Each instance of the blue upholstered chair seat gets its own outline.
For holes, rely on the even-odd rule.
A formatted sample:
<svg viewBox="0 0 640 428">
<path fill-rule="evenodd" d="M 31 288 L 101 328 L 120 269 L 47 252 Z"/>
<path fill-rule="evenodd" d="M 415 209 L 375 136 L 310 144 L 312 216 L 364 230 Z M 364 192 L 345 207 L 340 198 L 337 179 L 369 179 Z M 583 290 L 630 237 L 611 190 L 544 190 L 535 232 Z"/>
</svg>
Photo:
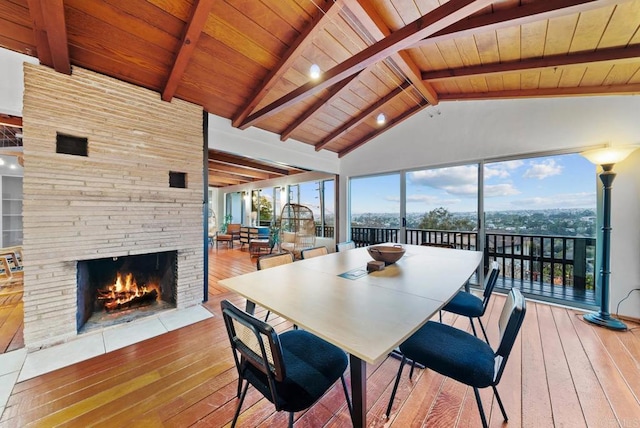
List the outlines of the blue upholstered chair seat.
<svg viewBox="0 0 640 428">
<path fill-rule="evenodd" d="M 446 304 L 443 308 L 445 311 L 470 317 L 478 317 L 482 316 L 484 312 L 483 301 L 478 297 L 468 292 L 459 291 L 450 302 Z"/>
<path fill-rule="evenodd" d="M 430 321 L 421 328 L 402 344 L 400 346 L 400 350 L 407 359 L 413 360 L 430 368 L 446 376 L 466 384 L 482 388 L 489 386 L 493 383 L 495 362 L 493 350 L 487 343 L 463 331 L 445 324 Z M 447 348 L 447 352 L 440 351 Z"/>
<path fill-rule="evenodd" d="M 484 289 L 482 299 L 467 291 L 459 291 L 450 302 L 445 305 L 442 310 L 468 317 L 470 321 L 474 336 L 478 336 L 472 319 L 476 318 L 481 327 L 484 336 L 487 343 L 489 342 L 484 326 L 481 319 L 485 312 L 490 298 L 497 281 L 500 271 L 500 265 L 495 261 L 491 264 L 491 268 L 485 280 Z M 442 322 L 441 315 L 439 320 Z"/>
<path fill-rule="evenodd" d="M 347 356 L 342 350 L 327 342 L 305 331 L 299 330 L 285 332 L 279 335 L 283 359 L 286 366 L 286 378 L 281 382 L 276 383 L 277 398 L 279 402 L 276 407 L 289 412 L 297 412 L 308 408 L 320 398 L 342 375 L 348 364 Z M 271 401 L 267 377 L 264 373 L 254 366 L 246 363 L 243 376 L 268 399 Z"/>
</svg>

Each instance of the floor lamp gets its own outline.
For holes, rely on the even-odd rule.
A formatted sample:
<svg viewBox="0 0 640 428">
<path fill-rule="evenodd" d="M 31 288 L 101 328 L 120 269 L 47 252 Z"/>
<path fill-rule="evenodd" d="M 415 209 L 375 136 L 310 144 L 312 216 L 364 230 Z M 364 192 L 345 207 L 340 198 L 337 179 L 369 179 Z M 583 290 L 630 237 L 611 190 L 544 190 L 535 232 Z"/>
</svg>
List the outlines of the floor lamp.
<svg viewBox="0 0 640 428">
<path fill-rule="evenodd" d="M 621 321 L 612 317 L 609 312 L 610 260 L 611 211 L 611 188 L 616 175 L 613 171 L 614 164 L 622 161 L 638 148 L 638 146 L 610 146 L 597 149 L 589 150 L 582 153 L 583 156 L 593 163 L 602 167 L 602 172 L 598 175 L 603 185 L 603 219 L 601 253 L 602 257 L 601 262 L 600 276 L 601 280 L 600 289 L 600 311 L 589 313 L 584 315 L 584 319 L 589 322 L 614 330 L 626 330 L 626 325 Z"/>
</svg>

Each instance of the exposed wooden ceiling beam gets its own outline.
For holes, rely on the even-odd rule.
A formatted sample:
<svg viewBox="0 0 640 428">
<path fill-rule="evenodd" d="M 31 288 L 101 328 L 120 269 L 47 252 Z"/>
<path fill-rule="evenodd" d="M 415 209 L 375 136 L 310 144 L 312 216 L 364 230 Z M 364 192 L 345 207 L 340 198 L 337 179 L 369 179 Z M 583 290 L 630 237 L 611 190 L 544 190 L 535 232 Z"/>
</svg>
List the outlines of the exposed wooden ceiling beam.
<svg viewBox="0 0 640 428">
<path fill-rule="evenodd" d="M 364 121 L 370 118 L 373 113 L 384 105 L 392 100 L 397 96 L 401 94 L 410 86 L 409 82 L 405 82 L 385 96 L 357 115 L 327 136 L 319 143 L 315 145 L 315 149 L 317 152 L 345 133 L 354 128 Z"/>
<path fill-rule="evenodd" d="M 327 94 L 319 99 L 300 116 L 289 125 L 282 133 L 280 139 L 284 141 L 289 138 L 294 131 L 305 123 L 316 112 L 323 106 L 331 101 L 336 96 L 340 93 L 340 91 L 350 84 L 360 73 L 357 73 L 332 86 L 329 90 Z"/>
<path fill-rule="evenodd" d="M 363 145 L 369 141 L 387 131 L 398 124 L 405 120 L 414 114 L 420 111 L 430 105 L 425 101 L 423 99 L 421 103 L 414 106 L 410 109 L 404 112 L 399 116 L 388 122 L 388 125 L 377 130 L 369 134 L 362 139 L 357 142 L 338 152 L 338 157 L 341 158 Z"/>
<path fill-rule="evenodd" d="M 250 179 L 258 179 L 262 180 L 272 178 L 272 175 L 266 172 L 257 171 L 254 169 L 233 165 L 231 165 L 214 161 L 208 161 L 208 167 L 209 171 L 220 171 L 234 174 L 243 177 Z"/>
<path fill-rule="evenodd" d="M 20 117 L 8 115 L 4 115 L 0 114 L 0 125 L 2 125 L 14 127 L 22 127 L 22 118 Z"/>
<path fill-rule="evenodd" d="M 51 53 L 47 36 L 46 26 L 44 20 L 40 0 L 28 0 L 29 11 L 33 25 L 34 38 L 36 46 L 37 55 L 41 64 L 46 66 L 53 67 L 53 62 L 51 57 Z"/>
<path fill-rule="evenodd" d="M 495 99 L 529 98 L 552 97 L 579 96 L 608 95 L 636 95 L 640 94 L 640 84 L 629 84 L 625 85 L 598 86 L 584 87 L 548 88 L 521 90 L 510 90 L 500 91 L 457 94 L 445 94 L 440 97 L 442 101 L 482 100 Z"/>
<path fill-rule="evenodd" d="M 490 31 L 532 23 L 538 21 L 561 17 L 572 14 L 576 14 L 612 5 L 628 2 L 629 0 L 553 0 L 525 4 L 516 8 L 503 10 L 489 14 L 471 17 L 460 21 L 417 42 L 413 47 L 444 41 Z"/>
<path fill-rule="evenodd" d="M 401 51 L 389 56 L 393 63 L 409 80 L 420 94 L 433 105 L 438 104 L 438 95 L 432 86 L 421 78 L 421 74 L 420 69 L 415 62 L 406 51 Z M 378 40 L 387 37 L 391 34 L 391 30 L 384 22 L 369 0 L 358 0 L 349 4 L 349 8 L 356 18 L 375 39 Z"/>
<path fill-rule="evenodd" d="M 42 14 L 45 19 L 48 46 L 50 50 L 53 67 L 56 71 L 66 74 L 71 74 L 71 69 L 68 44 L 66 25 L 63 0 L 40 0 Z"/>
<path fill-rule="evenodd" d="M 403 49 L 411 46 L 423 38 L 451 25 L 491 4 L 493 0 L 452 0 L 442 5 L 406 26 L 396 31 L 323 74 L 319 81 L 309 82 L 277 100 L 250 116 L 243 122 L 242 127 L 250 126 L 266 118 L 276 114 L 290 106 L 324 89 Z"/>
<path fill-rule="evenodd" d="M 498 73 L 520 72 L 525 70 L 530 71 L 540 69 L 564 66 L 577 65 L 583 65 L 609 61 L 617 61 L 617 63 L 632 62 L 638 62 L 640 59 L 640 45 L 624 48 L 606 49 L 593 52 L 564 55 L 551 56 L 537 59 L 532 59 L 515 62 L 502 63 L 435 71 L 422 73 L 423 80 L 440 80 L 473 76 L 488 75 Z"/>
<path fill-rule="evenodd" d="M 291 66 L 300 53 L 310 45 L 313 41 L 312 35 L 329 22 L 337 15 L 340 9 L 342 1 L 323 0 L 319 6 L 317 13 L 312 22 L 305 26 L 303 31 L 289 48 L 281 60 L 279 64 L 275 66 L 263 80 L 261 85 L 257 88 L 249 100 L 236 115 L 232 121 L 232 126 L 244 129 L 250 125 L 244 123 L 247 117 L 264 98 L 269 91 Z"/>
<path fill-rule="evenodd" d="M 285 169 L 263 164 L 245 159 L 224 154 L 220 153 L 214 153 L 209 155 L 209 159 L 215 161 L 221 162 L 233 165 L 238 165 L 256 169 L 257 170 L 267 171 L 274 174 L 283 175 L 289 175 L 289 171 Z"/>
<path fill-rule="evenodd" d="M 215 0 L 196 0 L 196 4 L 193 7 L 191 17 L 187 23 L 183 38 L 162 94 L 162 100 L 166 101 L 170 101 L 173 97 L 175 93 L 193 53 L 213 5 Z"/>
<path fill-rule="evenodd" d="M 243 184 L 247 181 L 238 180 L 237 178 L 231 178 L 223 177 L 217 174 L 209 174 L 209 184 L 213 187 L 221 187 L 230 185 L 234 185 Z"/>
<path fill-rule="evenodd" d="M 214 179 L 220 182 L 226 182 L 229 184 L 239 184 L 246 183 L 254 181 L 253 179 L 244 177 L 234 174 L 216 171 L 217 172 L 210 172 L 209 175 L 214 177 Z"/>
</svg>

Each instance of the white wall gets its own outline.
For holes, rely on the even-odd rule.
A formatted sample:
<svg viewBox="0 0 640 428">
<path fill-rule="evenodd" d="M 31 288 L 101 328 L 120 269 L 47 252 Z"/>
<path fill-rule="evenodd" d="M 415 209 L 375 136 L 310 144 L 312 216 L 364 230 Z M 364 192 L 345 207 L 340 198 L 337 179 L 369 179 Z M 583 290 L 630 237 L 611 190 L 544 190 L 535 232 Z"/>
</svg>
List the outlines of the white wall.
<svg viewBox="0 0 640 428">
<path fill-rule="evenodd" d="M 447 102 L 432 108 L 428 108 L 341 159 L 340 179 L 341 232 L 345 234 L 347 221 L 348 177 L 423 167 L 447 165 L 551 151 L 577 150 L 609 141 L 613 144 L 640 144 L 640 98 L 636 96 L 608 96 L 573 98 Z M 612 203 L 613 207 L 611 249 L 611 312 L 615 313 L 617 304 L 630 290 L 640 287 L 640 150 L 613 169 L 619 174 L 613 187 Z M 640 319 L 640 292 L 633 292 L 631 297 L 620 305 L 620 314 Z"/>
<path fill-rule="evenodd" d="M 617 304 L 633 289 L 640 289 L 640 150 L 636 150 L 629 158 L 613 167 L 617 175 L 612 187 L 612 215 L 611 250 L 610 309 L 611 313 L 615 313 Z M 630 297 L 619 305 L 619 314 L 640 319 L 640 290 L 632 292 Z M 636 139 L 637 144 L 640 139 Z"/>
<path fill-rule="evenodd" d="M 16 116 L 22 116 L 22 99 L 24 90 L 23 67 L 23 62 L 28 62 L 38 64 L 39 62 L 37 58 L 28 56 L 2 48 L 0 48 L 0 113 Z"/>
</svg>

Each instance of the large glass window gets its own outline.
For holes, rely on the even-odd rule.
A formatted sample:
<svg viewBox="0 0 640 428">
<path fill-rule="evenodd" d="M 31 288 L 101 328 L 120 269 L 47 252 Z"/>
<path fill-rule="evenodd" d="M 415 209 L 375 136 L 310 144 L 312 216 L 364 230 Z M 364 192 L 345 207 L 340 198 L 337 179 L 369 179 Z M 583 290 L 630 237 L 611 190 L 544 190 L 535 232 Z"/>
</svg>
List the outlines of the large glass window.
<svg viewBox="0 0 640 428">
<path fill-rule="evenodd" d="M 335 187 L 334 180 L 325 180 L 321 181 L 305 182 L 289 186 L 289 202 L 300 204 L 310 208 L 313 213 L 316 226 L 316 236 L 334 237 L 334 231 L 333 226 L 335 221 L 334 200 L 335 196 L 334 191 Z M 328 211 L 330 213 L 329 220 L 327 218 Z M 330 225 L 329 227 L 327 221 L 331 221 Z"/>
<path fill-rule="evenodd" d="M 252 193 L 252 211 L 251 215 L 252 221 L 252 225 L 257 226 L 269 226 L 271 225 L 275 215 L 274 210 L 274 188 L 268 188 L 266 189 L 254 190 Z"/>
<path fill-rule="evenodd" d="M 400 174 L 389 174 L 389 175 L 355 178 L 350 179 L 350 218 L 351 238 L 358 245 L 366 245 L 385 242 L 400 242 L 401 215 L 400 210 Z"/>
<path fill-rule="evenodd" d="M 476 245 L 478 194 L 478 164 L 460 166 L 430 169 L 408 172 L 406 176 L 406 214 L 407 242 L 414 244 L 445 244 L 452 245 L 458 248 L 475 249 Z"/>
<path fill-rule="evenodd" d="M 235 192 L 226 194 L 226 210 L 224 222 L 227 223 L 242 223 L 244 215 L 243 198 L 243 194 L 240 192 Z"/>
<path fill-rule="evenodd" d="M 324 214 L 323 221 L 323 232 L 322 236 L 329 237 L 335 237 L 335 180 L 326 180 L 322 182 L 321 195 L 322 193 L 321 201 L 323 205 L 322 209 Z"/>
<path fill-rule="evenodd" d="M 496 260 L 501 264 L 502 274 L 506 281 L 526 281 L 530 288 L 551 296 L 562 291 L 564 296 L 578 293 L 582 295 L 594 288 L 596 218 L 596 197 L 593 165 L 579 154 L 567 154 L 484 164 L 484 177 L 486 252 L 489 260 Z"/>
<path fill-rule="evenodd" d="M 596 210 L 596 188 L 594 166 L 578 154 L 565 154 L 532 158 L 500 161 L 441 168 L 436 168 L 350 179 L 350 215 L 351 237 L 359 246 L 385 242 L 399 242 L 454 247 L 459 249 L 480 250 L 484 252 L 484 271 L 496 260 L 502 271 L 496 288 L 518 287 L 525 293 L 550 301 L 569 302 L 576 306 L 590 307 L 596 304 L 594 287 L 597 221 Z M 473 283 L 478 284 L 483 280 L 480 273 Z"/>
</svg>

